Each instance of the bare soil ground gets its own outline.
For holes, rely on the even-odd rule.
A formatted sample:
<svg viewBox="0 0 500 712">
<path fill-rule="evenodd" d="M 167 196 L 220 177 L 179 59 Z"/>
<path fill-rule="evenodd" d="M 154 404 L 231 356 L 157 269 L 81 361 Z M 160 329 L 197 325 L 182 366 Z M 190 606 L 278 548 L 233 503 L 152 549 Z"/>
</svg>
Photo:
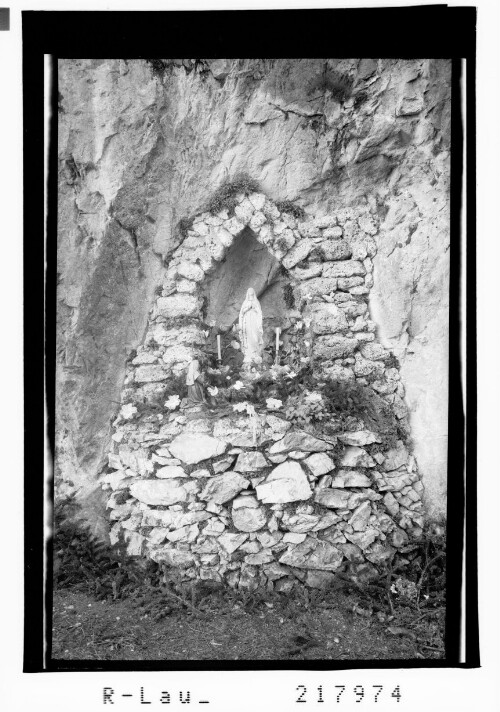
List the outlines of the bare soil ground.
<svg viewBox="0 0 500 712">
<path fill-rule="evenodd" d="M 443 610 L 427 610 L 423 615 L 404 607 L 398 607 L 392 620 L 385 620 L 360 604 L 355 596 L 339 592 L 313 604 L 277 598 L 273 603 L 261 601 L 231 602 L 206 599 L 196 608 L 167 606 L 159 616 L 157 609 L 149 613 L 131 600 L 98 600 L 87 593 L 70 589 L 55 589 L 54 594 L 52 656 L 53 660 L 139 660 L 143 661 L 218 660 L 382 660 L 440 659 L 444 656 L 443 631 Z"/>
</svg>

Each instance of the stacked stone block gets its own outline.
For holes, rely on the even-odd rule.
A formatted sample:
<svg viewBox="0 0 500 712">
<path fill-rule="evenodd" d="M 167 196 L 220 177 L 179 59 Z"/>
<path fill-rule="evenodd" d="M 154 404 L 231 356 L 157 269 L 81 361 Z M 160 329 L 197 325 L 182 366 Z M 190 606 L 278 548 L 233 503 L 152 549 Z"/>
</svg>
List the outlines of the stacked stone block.
<svg viewBox="0 0 500 712">
<path fill-rule="evenodd" d="M 264 402 L 255 416 L 172 412 L 147 406 L 159 403 L 170 379 L 185 375 L 189 360 L 202 350 L 207 336 L 203 330 L 201 288 L 206 276 L 224 256 L 236 237 L 248 226 L 287 270 L 297 306 L 305 325 L 304 344 L 318 378 L 327 381 L 355 381 L 372 389 L 392 407 L 403 431 L 408 428 L 404 391 L 394 357 L 376 341 L 376 325 L 370 318 L 368 297 L 373 281 L 374 236 L 378 229 L 376 217 L 367 211 L 342 210 L 333 216 L 302 220 L 281 212 L 265 195 L 239 195 L 233 216 L 224 210 L 215 215 L 204 213 L 193 220 L 192 227 L 172 258 L 152 312 L 144 343 L 130 364 L 122 396 L 123 407 L 115 423 L 114 442 L 103 484 L 110 492 L 109 503 L 113 541 L 123 534 L 131 554 L 147 556 L 176 568 L 187 578 L 225 580 L 229 585 L 252 589 L 261 586 L 287 592 L 297 580 L 312 586 L 325 585 L 339 567 L 347 567 L 353 576 L 360 576 L 407 544 L 409 537 L 419 537 L 423 524 L 422 487 L 414 458 L 402 441 L 385 453 L 380 448 L 381 437 L 358 420 L 348 432 L 329 437 L 295 428 L 279 414 L 268 413 Z"/>
</svg>

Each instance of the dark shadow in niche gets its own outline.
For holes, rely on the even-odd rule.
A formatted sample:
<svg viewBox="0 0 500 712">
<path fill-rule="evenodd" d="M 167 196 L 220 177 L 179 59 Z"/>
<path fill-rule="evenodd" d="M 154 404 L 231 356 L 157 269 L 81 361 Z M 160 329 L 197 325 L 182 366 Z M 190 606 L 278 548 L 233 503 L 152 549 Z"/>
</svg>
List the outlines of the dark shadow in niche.
<svg viewBox="0 0 500 712">
<path fill-rule="evenodd" d="M 280 263 L 256 237 L 254 232 L 249 228 L 245 228 L 235 239 L 224 260 L 220 262 L 205 282 L 203 292 L 205 307 L 204 319 L 208 323 L 215 322 L 221 331 L 228 331 L 238 320 L 239 312 L 248 288 L 253 287 L 261 304 L 265 332 L 276 325 L 286 329 L 290 316 L 296 316 L 295 310 L 291 310 L 285 301 L 285 292 L 289 283 L 286 271 Z"/>
</svg>

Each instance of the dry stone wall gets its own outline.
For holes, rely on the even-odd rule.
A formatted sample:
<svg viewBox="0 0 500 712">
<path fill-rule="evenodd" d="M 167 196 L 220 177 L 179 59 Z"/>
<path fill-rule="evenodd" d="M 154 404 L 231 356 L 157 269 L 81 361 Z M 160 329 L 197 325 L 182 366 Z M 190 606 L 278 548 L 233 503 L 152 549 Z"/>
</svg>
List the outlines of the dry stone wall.
<svg viewBox="0 0 500 712">
<path fill-rule="evenodd" d="M 185 578 L 211 579 L 249 590 L 260 587 L 288 592 L 297 581 L 317 588 L 327 584 L 341 566 L 357 578 L 370 577 L 376 567 L 422 534 L 424 519 L 421 498 L 423 487 L 407 437 L 388 443 L 382 434 L 369 429 L 360 414 L 336 432 L 315 426 L 300 428 L 286 417 L 283 404 L 262 399 L 249 410 L 219 401 L 206 406 L 157 407 L 171 382 L 185 377 L 188 361 L 203 354 L 207 337 L 202 312 L 203 284 L 247 226 L 284 266 L 295 297 L 290 330 L 298 334 L 302 361 L 309 364 L 320 386 L 332 382 L 354 383 L 368 388 L 391 409 L 404 436 L 410 432 L 399 369 L 392 353 L 377 342 L 368 304 L 379 219 L 368 210 L 345 210 L 316 219 L 297 218 L 281 210 L 262 193 L 240 194 L 232 216 L 226 210 L 196 215 L 183 242 L 174 253 L 149 318 L 145 340 L 128 366 L 120 413 L 115 422 L 109 464 L 100 482 L 109 496 L 107 505 L 112 523 L 111 541 L 124 537 L 130 554 L 150 557 L 174 567 Z M 321 401 L 321 389 L 303 396 Z"/>
</svg>

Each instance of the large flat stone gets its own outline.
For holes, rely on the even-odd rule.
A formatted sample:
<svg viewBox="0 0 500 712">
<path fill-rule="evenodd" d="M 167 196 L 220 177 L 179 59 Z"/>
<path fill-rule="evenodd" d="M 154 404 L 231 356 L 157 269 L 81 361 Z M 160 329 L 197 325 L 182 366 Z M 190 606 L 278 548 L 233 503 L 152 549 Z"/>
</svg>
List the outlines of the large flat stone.
<svg viewBox="0 0 500 712">
<path fill-rule="evenodd" d="M 180 541 L 185 542 L 192 542 L 197 537 L 199 530 L 197 523 L 193 524 L 184 526 L 183 527 L 170 531 L 167 535 L 167 539 L 172 542 L 176 542 Z"/>
<path fill-rule="evenodd" d="M 348 243 L 342 239 L 338 239 L 322 243 L 320 248 L 325 260 L 346 260 L 350 258 L 352 254 L 352 251 Z"/>
<path fill-rule="evenodd" d="M 259 565 L 267 564 L 274 561 L 274 557 L 272 553 L 269 549 L 265 549 L 255 554 L 250 554 L 245 557 L 245 563 L 249 565 Z"/>
<path fill-rule="evenodd" d="M 290 549 L 281 556 L 279 563 L 306 569 L 316 569 L 328 571 L 335 571 L 341 565 L 343 557 L 343 553 L 336 547 L 326 542 L 321 542 L 309 537 L 303 542 Z"/>
<path fill-rule="evenodd" d="M 384 504 L 389 512 L 392 516 L 396 516 L 399 511 L 399 505 L 397 501 L 389 490 L 383 497 Z"/>
<path fill-rule="evenodd" d="M 340 462 L 341 466 L 354 468 L 359 467 L 365 467 L 369 468 L 374 467 L 376 463 L 370 455 L 362 448 L 354 446 L 349 446 L 344 453 Z"/>
<path fill-rule="evenodd" d="M 186 261 L 184 261 L 177 267 L 178 274 L 186 279 L 191 280 L 195 282 L 201 282 L 204 277 L 204 273 L 200 266 Z M 206 228 L 207 233 L 209 228 Z"/>
<path fill-rule="evenodd" d="M 363 357 L 369 360 L 384 360 L 388 358 L 390 354 L 381 344 L 375 342 L 371 342 L 362 345 L 360 349 Z"/>
<path fill-rule="evenodd" d="M 162 510 L 148 509 L 143 513 L 142 526 L 149 526 L 169 529 L 172 526 L 175 519 L 175 513 L 170 510 Z"/>
<path fill-rule="evenodd" d="M 249 535 L 247 534 L 241 534 L 226 532 L 219 537 L 218 541 L 227 553 L 231 554 L 237 549 L 248 539 Z"/>
<path fill-rule="evenodd" d="M 305 312 L 305 315 L 311 318 L 311 327 L 314 333 L 318 335 L 327 334 L 331 334 L 348 330 L 348 323 L 344 313 L 335 303 L 320 303 L 311 305 Z"/>
<path fill-rule="evenodd" d="M 365 554 L 367 559 L 372 563 L 376 564 L 380 564 L 388 560 L 394 555 L 395 550 L 392 546 L 385 545 L 380 542 L 375 542 Z"/>
<path fill-rule="evenodd" d="M 249 447 L 260 446 L 265 442 L 266 438 L 262 427 L 265 421 L 263 418 L 259 418 L 259 427 L 257 428 L 255 441 L 252 427 L 249 426 L 248 418 L 222 418 L 214 424 L 213 433 L 214 437 L 218 438 L 236 447 Z"/>
<path fill-rule="evenodd" d="M 199 314 L 199 301 L 197 297 L 189 294 L 180 294 L 171 296 L 158 298 L 157 303 L 158 312 L 162 316 L 173 318 L 184 316 L 193 316 Z"/>
<path fill-rule="evenodd" d="M 189 362 L 193 357 L 193 350 L 188 346 L 181 344 L 168 347 L 164 353 L 162 359 L 164 363 L 168 366 L 170 366 L 176 363 L 182 363 Z"/>
<path fill-rule="evenodd" d="M 357 276 L 363 276 L 367 273 L 363 263 L 355 260 L 346 260 L 340 262 L 332 263 L 324 266 L 323 271 L 323 276 L 329 278 L 339 278 Z"/>
<path fill-rule="evenodd" d="M 385 453 L 386 458 L 383 466 L 386 471 L 396 470 L 407 463 L 409 454 L 407 449 L 402 441 L 397 441 L 397 446 L 393 448 Z"/>
<path fill-rule="evenodd" d="M 241 431 L 239 427 L 236 423 L 234 419 L 227 417 L 229 418 L 220 418 L 214 423 L 213 430 L 214 437 L 229 441 L 230 443 L 231 436 L 235 435 L 240 433 Z"/>
<path fill-rule="evenodd" d="M 135 381 L 139 383 L 145 383 L 163 381 L 168 379 L 168 373 L 162 365 L 142 365 L 137 368 L 134 375 Z"/>
<path fill-rule="evenodd" d="M 369 528 L 362 532 L 355 532 L 351 534 L 347 533 L 346 536 L 347 539 L 364 551 L 369 546 L 374 542 L 379 534 L 376 529 Z"/>
<path fill-rule="evenodd" d="M 307 258 L 314 246 L 313 240 L 305 238 L 301 240 L 291 249 L 283 260 L 283 265 L 286 269 L 290 269 Z"/>
<path fill-rule="evenodd" d="M 372 511 L 371 506 L 369 501 L 365 501 L 358 506 L 353 513 L 351 517 L 348 521 L 348 524 L 356 531 L 364 531 L 367 527 L 370 516 Z"/>
<path fill-rule="evenodd" d="M 322 272 L 323 266 L 321 263 L 316 263 L 306 268 L 295 267 L 290 271 L 297 280 L 307 280 L 315 278 L 320 276 Z"/>
<path fill-rule="evenodd" d="M 305 431 L 295 430 L 288 433 L 280 440 L 272 445 L 269 451 L 271 455 L 293 451 L 316 452 L 322 452 L 334 449 L 332 445 L 311 435 Z"/>
<path fill-rule="evenodd" d="M 321 520 L 321 516 L 317 514 L 289 514 L 285 512 L 282 518 L 281 523 L 282 528 L 283 528 L 290 532 L 298 534 L 302 534 L 316 529 Z"/>
<path fill-rule="evenodd" d="M 246 224 L 243 223 L 235 217 L 233 217 L 224 222 L 224 227 L 231 235 L 235 236 L 239 234 L 244 228 Z"/>
<path fill-rule="evenodd" d="M 332 477 L 331 487 L 335 488 L 356 487 L 371 487 L 371 480 L 362 472 L 358 470 L 341 470 Z"/>
<path fill-rule="evenodd" d="M 155 527 L 149 531 L 148 538 L 149 543 L 153 545 L 153 546 L 157 546 L 165 542 L 169 529 L 161 527 Z"/>
<path fill-rule="evenodd" d="M 302 298 L 313 297 L 323 295 L 328 295 L 335 291 L 337 287 L 337 278 L 331 277 L 325 277 L 324 276 L 305 280 L 298 285 L 299 292 Z"/>
<path fill-rule="evenodd" d="M 246 226 L 251 219 L 255 210 L 253 204 L 246 197 L 240 204 L 235 207 L 235 214 L 238 219 Z"/>
<path fill-rule="evenodd" d="M 166 506 L 187 501 L 187 492 L 182 486 L 182 480 L 172 479 L 166 480 L 140 480 L 133 483 L 130 488 L 131 495 L 145 504 Z"/>
<path fill-rule="evenodd" d="M 316 490 L 314 497 L 315 502 L 329 508 L 341 509 L 349 507 L 348 506 L 351 493 L 347 490 L 339 489 L 326 488 Z"/>
<path fill-rule="evenodd" d="M 232 505 L 233 510 L 241 508 L 259 508 L 260 504 L 255 496 L 249 495 L 241 495 L 243 496 L 236 497 L 233 502 Z"/>
<path fill-rule="evenodd" d="M 205 340 L 203 332 L 196 326 L 192 324 L 178 327 L 173 329 L 168 327 L 164 322 L 154 323 L 147 335 L 146 340 L 153 339 L 160 345 L 169 347 L 182 344 L 190 346 L 195 345 L 202 345 Z"/>
<path fill-rule="evenodd" d="M 320 531 L 330 527 L 335 524 L 340 520 L 340 516 L 335 513 L 336 512 L 331 511 L 327 511 L 325 514 L 321 515 L 320 520 L 317 525 L 313 529 L 313 531 Z"/>
<path fill-rule="evenodd" d="M 229 456 L 216 461 L 212 463 L 212 467 L 215 474 L 219 474 L 229 469 L 234 461 L 234 456 Z"/>
<path fill-rule="evenodd" d="M 405 487 L 411 485 L 411 479 L 409 475 L 405 473 L 400 473 L 397 472 L 393 473 L 386 473 L 386 475 L 392 474 L 392 477 L 386 476 L 386 477 L 382 484 L 379 484 L 378 491 L 397 491 L 401 490 Z"/>
<path fill-rule="evenodd" d="M 258 451 L 251 451 L 240 453 L 233 470 L 240 472 L 254 472 L 262 469 L 268 466 L 268 464 L 263 454 Z"/>
<path fill-rule="evenodd" d="M 157 356 L 147 352 L 138 354 L 132 361 L 132 365 L 143 365 L 155 363 L 157 360 Z"/>
<path fill-rule="evenodd" d="M 318 452 L 312 454 L 303 461 L 309 468 L 311 472 L 315 477 L 319 477 L 331 471 L 336 467 L 333 461 L 325 452 Z"/>
<path fill-rule="evenodd" d="M 358 277 L 338 278 L 338 289 L 346 291 L 363 285 L 364 283 L 364 278 L 359 276 Z"/>
<path fill-rule="evenodd" d="M 298 223 L 297 228 L 301 235 L 305 238 L 316 238 L 320 236 L 320 232 L 319 228 L 315 225 L 313 220 L 309 220 Z"/>
<path fill-rule="evenodd" d="M 263 531 L 256 535 L 256 538 L 264 548 L 270 548 L 275 546 L 280 542 L 283 537 L 282 532 L 277 532 L 271 533 L 267 531 Z"/>
<path fill-rule="evenodd" d="M 208 500 L 217 504 L 222 504 L 234 498 L 240 492 L 248 487 L 250 482 L 239 474 L 231 471 L 214 477 L 209 480 L 199 496 L 200 500 Z"/>
<path fill-rule="evenodd" d="M 285 567 L 281 566 L 276 562 L 272 562 L 263 566 L 263 571 L 267 578 L 273 581 L 283 577 L 287 575 L 288 571 Z"/>
<path fill-rule="evenodd" d="M 340 433 L 337 438 L 344 444 L 352 446 L 363 446 L 377 442 L 378 443 L 382 441 L 376 433 L 366 430 L 362 430 L 358 431 Z"/>
<path fill-rule="evenodd" d="M 265 526 L 267 519 L 265 509 L 261 507 L 257 508 L 251 508 L 244 507 L 232 511 L 232 518 L 234 526 L 239 530 L 245 532 L 255 532 Z"/>
<path fill-rule="evenodd" d="M 282 434 L 291 428 L 291 423 L 278 417 L 274 415 L 266 415 L 266 423 L 273 432 L 277 434 Z"/>
<path fill-rule="evenodd" d="M 190 566 L 194 563 L 194 557 L 192 553 L 188 551 L 184 551 L 176 549 L 169 549 L 163 548 L 153 554 L 154 561 L 163 562 L 170 566 L 175 567 L 186 568 Z"/>
<path fill-rule="evenodd" d="M 261 211 L 264 206 L 266 200 L 266 196 L 262 193 L 255 192 L 248 195 L 248 199 L 254 208 L 256 210 Z"/>
<path fill-rule="evenodd" d="M 166 466 L 161 468 L 156 471 L 156 477 L 161 479 L 178 478 L 186 478 L 187 475 L 181 466 Z"/>
<path fill-rule="evenodd" d="M 175 457 L 188 464 L 194 464 L 215 457 L 224 453 L 227 447 L 226 443 L 218 439 L 203 433 L 199 433 L 193 434 L 185 433 L 179 435 L 170 443 L 169 448 L 171 452 Z"/>
<path fill-rule="evenodd" d="M 330 334 L 319 336 L 314 343 L 313 348 L 313 352 L 316 357 L 328 359 L 336 359 L 351 356 L 358 347 L 358 340 L 354 338 L 350 338 L 335 334 Z"/>
<path fill-rule="evenodd" d="M 256 539 L 248 541 L 241 545 L 240 550 L 241 551 L 247 553 L 256 553 L 261 550 L 261 546 L 259 542 Z"/>
<path fill-rule="evenodd" d="M 276 503 L 284 503 L 310 499 L 312 492 L 308 480 L 302 468 L 299 463 L 295 462 L 286 462 L 279 465 L 269 474 L 264 483 L 257 486 L 256 491 L 258 499 L 265 503 L 271 504 Z"/>
<path fill-rule="evenodd" d="M 176 513 L 175 522 L 175 526 L 179 528 L 196 523 L 202 522 L 212 518 L 213 515 L 208 512 L 204 510 L 199 510 L 195 511 L 181 512 Z"/>
<path fill-rule="evenodd" d="M 346 489 L 326 488 L 316 490 L 314 497 L 315 502 L 328 508 L 337 509 L 355 509 L 362 501 L 371 498 L 368 490 L 361 492 L 353 492 Z"/>
</svg>

